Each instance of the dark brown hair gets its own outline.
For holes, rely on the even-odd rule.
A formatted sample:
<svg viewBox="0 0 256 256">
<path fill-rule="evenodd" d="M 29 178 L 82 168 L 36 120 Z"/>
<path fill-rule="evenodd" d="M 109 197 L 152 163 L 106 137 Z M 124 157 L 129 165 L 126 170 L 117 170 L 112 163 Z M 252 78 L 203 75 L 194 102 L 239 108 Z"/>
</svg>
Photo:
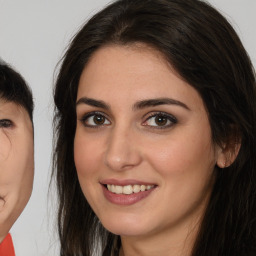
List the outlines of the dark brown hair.
<svg viewBox="0 0 256 256">
<path fill-rule="evenodd" d="M 239 38 L 227 20 L 218 12 L 208 4 L 202 1 L 196 0 L 120 0 L 114 2 L 91 18 L 82 28 L 73 39 L 62 61 L 54 90 L 55 112 L 55 144 L 53 173 L 56 177 L 59 201 L 58 226 L 62 256 L 90 256 L 94 253 L 97 248 L 106 255 L 120 246 L 117 236 L 113 235 L 102 227 L 83 194 L 79 184 L 74 162 L 73 144 L 76 127 L 76 117 L 75 104 L 80 76 L 90 57 L 101 47 L 107 44 L 127 45 L 139 42 L 144 43 L 156 49 L 162 53 L 181 77 L 198 91 L 202 98 L 208 112 L 212 133 L 213 142 L 221 145 L 225 143 L 231 147 L 231 142 L 242 144 L 239 153 L 234 163 L 225 169 L 215 168 L 216 178 L 212 193 L 192 254 L 194 256 L 222 256 L 247 255 L 250 250 L 255 250 L 256 238 L 256 105 L 255 73 L 249 58 Z"/>
<path fill-rule="evenodd" d="M 23 107 L 28 113 L 31 120 L 32 121 L 33 110 L 34 106 L 33 102 L 32 93 L 30 89 L 26 83 L 23 77 L 11 67 L 6 63 L 0 60 L 0 99 L 3 99 L 10 102 L 13 102 Z"/>
</svg>

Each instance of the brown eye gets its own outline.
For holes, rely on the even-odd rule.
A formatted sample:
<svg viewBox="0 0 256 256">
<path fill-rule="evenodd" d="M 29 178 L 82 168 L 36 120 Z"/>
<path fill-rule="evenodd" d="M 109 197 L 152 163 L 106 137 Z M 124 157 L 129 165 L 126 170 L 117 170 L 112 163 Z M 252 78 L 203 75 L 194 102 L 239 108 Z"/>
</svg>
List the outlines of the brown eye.
<svg viewBox="0 0 256 256">
<path fill-rule="evenodd" d="M 100 115 L 95 115 L 93 118 L 94 123 L 97 125 L 103 125 L 105 121 L 106 118 L 104 116 Z"/>
<path fill-rule="evenodd" d="M 177 123 L 177 119 L 173 116 L 169 114 L 165 113 L 154 113 L 149 117 L 148 117 L 146 121 L 142 124 L 145 126 L 148 126 L 152 128 L 161 129 L 168 128 Z"/>
<path fill-rule="evenodd" d="M 159 115 L 155 117 L 155 123 L 159 126 L 165 126 L 166 125 L 168 120 L 167 117 Z"/>
<path fill-rule="evenodd" d="M 81 121 L 82 122 L 84 126 L 88 127 L 92 127 L 94 128 L 102 126 L 109 125 L 110 123 L 110 122 L 103 114 L 97 113 L 89 113 L 89 114 L 82 118 Z"/>
</svg>

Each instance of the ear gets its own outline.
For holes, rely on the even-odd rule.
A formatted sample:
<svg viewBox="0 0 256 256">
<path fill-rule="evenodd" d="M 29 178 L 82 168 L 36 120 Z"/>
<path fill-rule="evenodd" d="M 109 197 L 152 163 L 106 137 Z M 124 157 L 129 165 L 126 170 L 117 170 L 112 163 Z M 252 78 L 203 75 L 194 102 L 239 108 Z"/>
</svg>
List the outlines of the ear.
<svg viewBox="0 0 256 256">
<path fill-rule="evenodd" d="M 218 167 L 223 168 L 229 167 L 235 160 L 239 152 L 241 145 L 241 139 L 236 137 L 233 141 L 221 146 L 218 146 L 217 153 L 217 158 L 216 163 Z"/>
</svg>

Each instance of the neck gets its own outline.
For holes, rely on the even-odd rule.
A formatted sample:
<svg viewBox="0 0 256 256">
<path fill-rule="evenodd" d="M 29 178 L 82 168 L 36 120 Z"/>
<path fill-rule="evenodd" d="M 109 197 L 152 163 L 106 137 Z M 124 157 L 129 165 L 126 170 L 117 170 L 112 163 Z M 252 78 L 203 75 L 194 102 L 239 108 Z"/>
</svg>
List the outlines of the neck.
<svg viewBox="0 0 256 256">
<path fill-rule="evenodd" d="M 122 245 L 119 256 L 131 256 L 135 255 L 142 256 L 190 256 L 198 233 L 198 229 L 199 225 L 193 227 L 189 226 L 184 230 L 175 230 L 175 229 L 171 231 L 167 228 L 164 232 L 158 233 L 148 234 L 147 236 L 139 237 L 138 236 L 134 237 L 121 237 L 121 241 Z"/>
<path fill-rule="evenodd" d="M 2 235 L 0 235 L 0 245 L 2 243 L 6 236 L 6 234 Z"/>
</svg>

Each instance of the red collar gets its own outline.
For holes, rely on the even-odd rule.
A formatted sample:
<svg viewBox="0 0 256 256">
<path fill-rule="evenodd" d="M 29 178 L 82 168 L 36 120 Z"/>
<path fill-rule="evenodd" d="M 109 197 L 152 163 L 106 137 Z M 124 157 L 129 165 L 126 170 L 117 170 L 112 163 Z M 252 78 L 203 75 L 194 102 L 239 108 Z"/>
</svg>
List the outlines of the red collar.
<svg viewBox="0 0 256 256">
<path fill-rule="evenodd" d="M 10 234 L 8 234 L 5 238 L 0 245 L 0 255 L 3 256 L 15 256 L 15 250 L 14 252 L 13 242 Z"/>
</svg>

